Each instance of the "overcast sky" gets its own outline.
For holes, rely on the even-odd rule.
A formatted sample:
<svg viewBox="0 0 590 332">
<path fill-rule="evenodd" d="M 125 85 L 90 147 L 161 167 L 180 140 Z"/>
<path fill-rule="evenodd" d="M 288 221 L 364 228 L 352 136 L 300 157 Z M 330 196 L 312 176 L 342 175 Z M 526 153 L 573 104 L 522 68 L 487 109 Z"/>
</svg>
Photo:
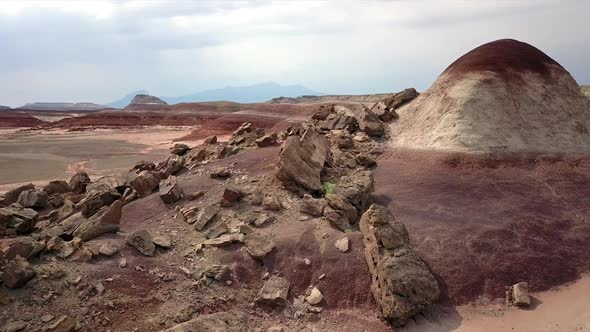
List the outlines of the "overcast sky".
<svg viewBox="0 0 590 332">
<path fill-rule="evenodd" d="M 19 106 L 30 101 L 86 101 L 106 103 L 135 90 L 145 89 L 158 96 L 176 96 L 206 89 L 274 81 L 281 84 L 301 84 L 323 93 L 370 93 L 396 91 L 412 85 L 422 91 L 457 57 L 483 43 L 502 38 L 513 38 L 528 42 L 544 51 L 568 69 L 580 84 L 590 83 L 590 0 L 477 0 L 453 1 L 435 0 L 381 1 L 255 1 L 241 2 L 219 1 L 21 1 L 0 1 L 0 105 Z"/>
</svg>

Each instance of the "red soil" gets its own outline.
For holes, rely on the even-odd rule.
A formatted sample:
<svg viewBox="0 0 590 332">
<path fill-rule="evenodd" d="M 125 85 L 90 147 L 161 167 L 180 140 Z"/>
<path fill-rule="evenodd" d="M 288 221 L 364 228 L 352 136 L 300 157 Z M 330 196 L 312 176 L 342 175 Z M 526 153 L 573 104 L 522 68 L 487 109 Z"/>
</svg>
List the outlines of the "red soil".
<svg viewBox="0 0 590 332">
<path fill-rule="evenodd" d="M 468 73 L 474 72 L 489 71 L 502 75 L 505 79 L 510 81 L 515 79 L 519 73 L 531 72 L 546 77 L 550 74 L 550 69 L 549 65 L 553 65 L 567 73 L 567 72 L 560 64 L 538 49 L 526 43 L 511 39 L 502 39 L 482 45 L 465 54 L 450 65 L 443 73 L 451 75 L 455 80 Z"/>
<path fill-rule="evenodd" d="M 590 205 L 587 198 L 590 194 L 590 156 L 575 157 L 532 155 L 517 155 L 501 158 L 478 155 L 399 151 L 390 151 L 383 156 L 375 173 L 376 188 L 375 201 L 387 205 L 398 219 L 406 224 L 412 238 L 412 244 L 430 266 L 440 282 L 447 300 L 456 304 L 474 300 L 479 296 L 502 297 L 506 286 L 522 281 L 528 281 L 532 291 L 540 291 L 577 279 L 581 273 L 590 270 L 590 252 L 587 248 L 590 240 Z"/>
<path fill-rule="evenodd" d="M 44 124 L 45 122 L 32 116 L 27 114 L 10 111 L 0 111 L 0 127 L 35 127 Z"/>
</svg>

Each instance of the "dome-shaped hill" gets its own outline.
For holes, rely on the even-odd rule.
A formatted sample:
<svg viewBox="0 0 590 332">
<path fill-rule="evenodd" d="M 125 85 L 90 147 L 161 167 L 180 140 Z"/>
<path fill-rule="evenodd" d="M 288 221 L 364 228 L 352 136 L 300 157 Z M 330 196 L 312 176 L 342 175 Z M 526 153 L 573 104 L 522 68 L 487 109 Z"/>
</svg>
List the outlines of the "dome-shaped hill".
<svg viewBox="0 0 590 332">
<path fill-rule="evenodd" d="M 400 118 L 392 127 L 392 145 L 404 148 L 467 151 L 552 152 L 590 153 L 590 100 L 583 95 L 573 77 L 560 65 L 543 52 L 528 44 L 510 39 L 503 39 L 483 45 L 465 54 L 450 65 L 426 92 L 398 111 Z"/>
<path fill-rule="evenodd" d="M 137 94 L 132 100 L 124 109 L 127 110 L 143 110 L 148 111 L 167 110 L 169 109 L 169 105 L 161 99 L 157 97 L 145 94 Z"/>
</svg>

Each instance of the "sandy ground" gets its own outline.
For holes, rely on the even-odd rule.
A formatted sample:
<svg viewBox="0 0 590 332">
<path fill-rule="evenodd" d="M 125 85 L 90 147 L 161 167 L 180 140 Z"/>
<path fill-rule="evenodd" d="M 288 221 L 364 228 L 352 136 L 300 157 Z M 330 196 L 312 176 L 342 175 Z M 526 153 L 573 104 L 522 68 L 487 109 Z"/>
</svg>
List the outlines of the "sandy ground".
<svg viewBox="0 0 590 332">
<path fill-rule="evenodd" d="M 142 160 L 158 161 L 164 159 L 168 154 L 169 147 L 173 145 L 172 141 L 189 133 L 193 127 L 171 127 L 157 126 L 149 128 L 119 129 L 100 129 L 78 132 L 71 132 L 61 129 L 26 131 L 15 129 L 0 129 L 0 192 L 6 191 L 20 184 L 32 182 L 36 184 L 42 184 L 55 179 L 67 179 L 78 170 L 82 169 L 88 172 L 92 178 L 130 168 L 136 162 Z M 199 142 L 186 142 L 193 145 Z"/>
</svg>

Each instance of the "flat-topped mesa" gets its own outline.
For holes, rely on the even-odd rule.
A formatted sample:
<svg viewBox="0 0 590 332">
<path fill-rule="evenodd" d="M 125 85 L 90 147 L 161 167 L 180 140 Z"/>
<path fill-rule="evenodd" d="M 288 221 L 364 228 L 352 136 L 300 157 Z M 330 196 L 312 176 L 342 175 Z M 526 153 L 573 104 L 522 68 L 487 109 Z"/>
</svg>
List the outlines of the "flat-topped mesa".
<svg viewBox="0 0 590 332">
<path fill-rule="evenodd" d="M 392 145 L 399 148 L 477 152 L 543 152 L 590 153 L 590 100 L 583 95 L 575 80 L 560 64 L 538 49 L 528 44 L 510 39 L 504 39 L 485 44 L 467 53 L 455 61 L 443 72 L 429 89 L 413 101 L 398 110 L 399 120 L 392 124 Z"/>
<path fill-rule="evenodd" d="M 152 109 L 159 109 L 163 107 L 167 108 L 168 104 L 160 98 L 153 96 L 145 94 L 137 94 L 132 100 L 125 108 L 125 110 Z"/>
</svg>

